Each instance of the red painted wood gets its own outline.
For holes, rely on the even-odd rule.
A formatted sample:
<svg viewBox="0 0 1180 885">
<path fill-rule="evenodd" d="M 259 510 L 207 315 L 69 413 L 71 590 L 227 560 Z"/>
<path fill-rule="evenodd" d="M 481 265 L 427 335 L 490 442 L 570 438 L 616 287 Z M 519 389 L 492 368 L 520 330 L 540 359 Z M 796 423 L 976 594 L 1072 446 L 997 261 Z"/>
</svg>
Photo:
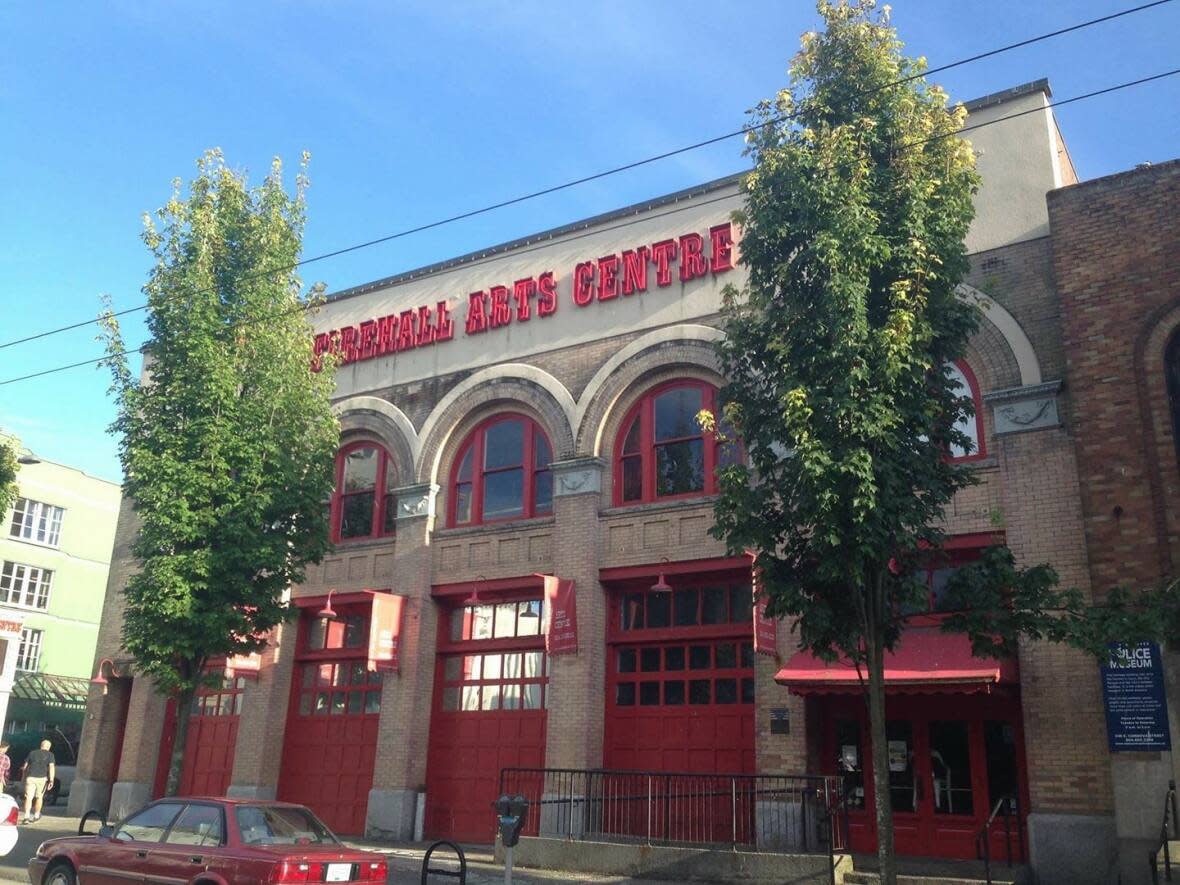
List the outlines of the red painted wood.
<svg viewBox="0 0 1180 885">
<path fill-rule="evenodd" d="M 178 795 L 189 796 L 223 797 L 231 782 L 239 718 L 238 714 L 217 716 L 195 716 L 191 718 L 179 791 Z"/>
</svg>

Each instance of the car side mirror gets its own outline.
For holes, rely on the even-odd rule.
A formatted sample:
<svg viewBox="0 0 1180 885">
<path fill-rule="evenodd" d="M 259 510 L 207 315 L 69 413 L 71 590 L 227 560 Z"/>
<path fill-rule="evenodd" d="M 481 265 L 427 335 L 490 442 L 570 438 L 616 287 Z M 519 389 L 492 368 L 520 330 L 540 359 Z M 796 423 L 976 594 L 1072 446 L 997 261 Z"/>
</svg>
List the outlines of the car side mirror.
<svg viewBox="0 0 1180 885">
<path fill-rule="evenodd" d="M 114 827 L 109 825 L 105 825 L 99 828 L 97 835 L 101 838 L 113 839 L 115 831 Z"/>
</svg>

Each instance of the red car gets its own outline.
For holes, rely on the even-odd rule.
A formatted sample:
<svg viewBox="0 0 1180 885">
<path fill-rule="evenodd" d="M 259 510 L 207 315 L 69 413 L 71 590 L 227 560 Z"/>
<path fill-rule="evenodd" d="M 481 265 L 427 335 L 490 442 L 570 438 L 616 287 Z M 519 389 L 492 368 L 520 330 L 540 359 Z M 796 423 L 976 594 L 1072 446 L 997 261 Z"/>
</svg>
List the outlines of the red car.
<svg viewBox="0 0 1180 885">
<path fill-rule="evenodd" d="M 383 855 L 347 848 L 306 807 L 278 802 L 197 798 L 168 798 L 150 804 L 115 826 L 103 826 L 97 834 L 46 840 L 27 867 L 32 885 L 127 885 L 131 882 L 180 883 L 199 885 L 281 885 L 288 883 L 387 882 L 387 864 Z"/>
</svg>

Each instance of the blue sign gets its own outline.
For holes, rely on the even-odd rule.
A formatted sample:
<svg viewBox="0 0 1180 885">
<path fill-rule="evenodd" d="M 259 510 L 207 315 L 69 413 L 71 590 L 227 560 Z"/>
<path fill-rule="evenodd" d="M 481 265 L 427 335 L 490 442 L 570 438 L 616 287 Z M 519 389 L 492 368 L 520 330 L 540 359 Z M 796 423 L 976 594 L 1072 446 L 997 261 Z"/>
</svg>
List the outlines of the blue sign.
<svg viewBox="0 0 1180 885">
<path fill-rule="evenodd" d="M 1145 641 L 1138 643 L 1111 643 L 1109 661 L 1100 668 L 1110 751 L 1171 751 L 1171 746 L 1166 699 L 1160 649 L 1157 644 Z"/>
</svg>

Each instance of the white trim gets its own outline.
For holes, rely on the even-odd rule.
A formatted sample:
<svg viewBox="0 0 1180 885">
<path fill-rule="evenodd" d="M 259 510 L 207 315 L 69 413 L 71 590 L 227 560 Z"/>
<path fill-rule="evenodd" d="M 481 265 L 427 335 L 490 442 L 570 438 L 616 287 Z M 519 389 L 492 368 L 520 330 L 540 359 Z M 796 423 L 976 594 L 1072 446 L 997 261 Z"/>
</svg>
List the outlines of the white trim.
<svg viewBox="0 0 1180 885">
<path fill-rule="evenodd" d="M 956 289 L 956 295 L 960 300 L 977 308 L 991 322 L 1004 338 L 1017 362 L 1022 386 L 1034 385 L 1042 383 L 1041 368 L 1034 349 L 1027 335 L 1012 314 L 995 300 L 979 290 L 965 284 L 960 284 Z"/>
<path fill-rule="evenodd" d="M 415 463 L 409 466 L 415 468 L 419 452 L 419 436 L 408 417 L 395 405 L 379 397 L 364 395 L 355 395 L 333 404 L 331 408 L 334 415 L 339 418 L 346 413 L 365 410 L 376 412 L 389 419 L 401 433 L 408 445 Z"/>
<path fill-rule="evenodd" d="M 719 329 L 701 324 L 680 324 L 654 330 L 643 335 L 622 348 L 600 367 L 584 389 L 577 405 L 574 427 L 576 440 L 581 438 L 582 424 L 598 391 L 604 387 L 610 376 L 622 365 L 642 352 L 660 344 L 677 341 L 715 342 L 724 339 L 724 333 Z M 595 435 L 589 455 L 600 455 L 601 439 L 603 427 L 599 426 Z M 626 391 L 620 390 L 603 414 L 609 414 L 615 402 Z"/>
<path fill-rule="evenodd" d="M 524 380 L 534 383 L 549 394 L 561 410 L 572 433 L 575 425 L 577 408 L 572 396 L 564 384 L 551 374 L 537 367 L 522 363 L 506 363 L 478 370 L 450 390 L 432 410 L 424 422 L 415 445 L 415 462 L 420 454 L 419 444 L 429 440 L 454 403 L 464 394 L 482 385 L 502 380 Z M 434 460 L 423 480 L 430 481 L 435 475 L 445 444 L 444 439 L 436 449 Z M 459 416 L 454 425 L 465 416 Z"/>
</svg>

